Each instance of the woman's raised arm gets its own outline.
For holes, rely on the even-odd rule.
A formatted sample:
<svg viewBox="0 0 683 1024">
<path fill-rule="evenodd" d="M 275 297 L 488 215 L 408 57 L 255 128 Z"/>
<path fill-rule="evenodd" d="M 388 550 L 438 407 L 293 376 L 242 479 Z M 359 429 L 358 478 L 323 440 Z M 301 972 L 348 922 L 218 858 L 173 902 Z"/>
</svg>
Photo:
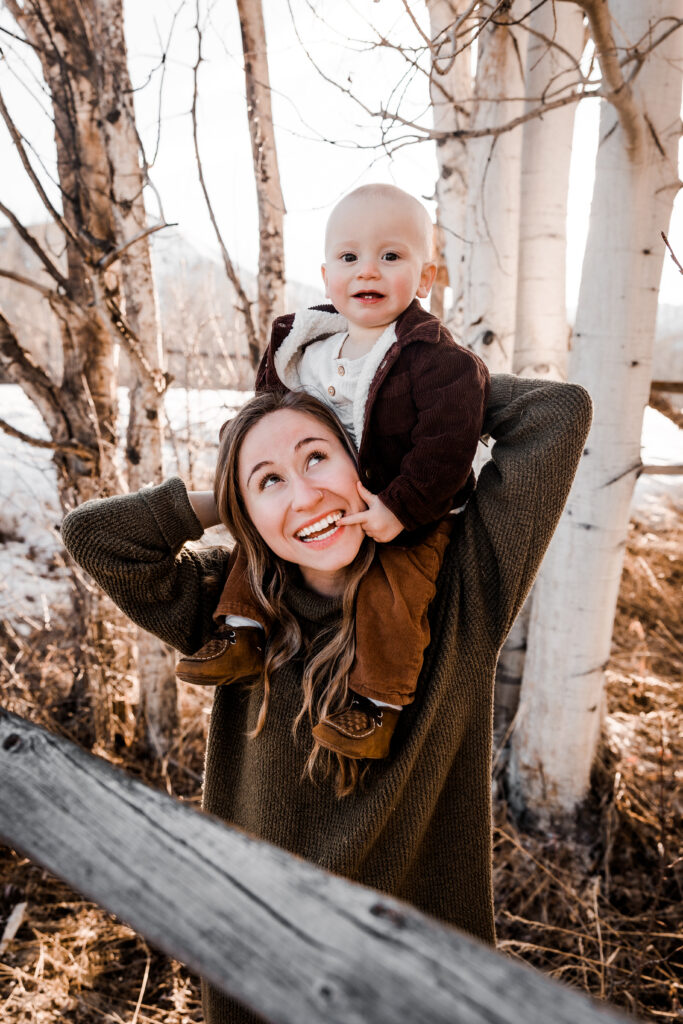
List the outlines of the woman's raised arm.
<svg viewBox="0 0 683 1024">
<path fill-rule="evenodd" d="M 133 621 L 183 653 L 192 654 L 208 639 L 213 612 L 221 584 L 226 575 L 230 552 L 222 547 L 196 551 L 184 547 L 186 541 L 199 539 L 212 518 L 205 502 L 191 502 L 183 482 L 176 476 L 157 486 L 147 487 L 135 493 L 86 502 L 65 516 L 61 529 L 64 544 L 73 558 Z"/>
<path fill-rule="evenodd" d="M 578 385 L 541 380 L 527 380 L 508 375 L 493 375 L 484 428 L 494 441 L 490 460 L 483 468 L 474 494 L 463 514 L 463 528 L 458 539 L 458 555 L 466 593 L 470 587 L 482 590 L 492 633 L 502 643 L 519 611 L 535 577 L 565 505 L 590 426 L 593 405 L 587 392 Z"/>
</svg>

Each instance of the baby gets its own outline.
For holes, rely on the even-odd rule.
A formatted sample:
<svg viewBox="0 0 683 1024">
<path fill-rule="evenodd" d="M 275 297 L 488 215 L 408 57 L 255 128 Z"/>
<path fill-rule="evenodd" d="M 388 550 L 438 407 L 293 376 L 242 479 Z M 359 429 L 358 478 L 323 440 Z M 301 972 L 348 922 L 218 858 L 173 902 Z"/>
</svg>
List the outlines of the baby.
<svg viewBox="0 0 683 1024">
<path fill-rule="evenodd" d="M 484 364 L 473 353 L 457 345 L 438 319 L 424 311 L 417 298 L 427 298 L 437 271 L 432 255 L 432 223 L 422 204 L 393 185 L 368 185 L 357 189 L 338 202 L 328 219 L 322 275 L 331 305 L 322 305 L 277 319 L 256 379 L 256 390 L 303 388 L 331 406 L 358 447 L 359 492 L 368 510 L 341 518 L 341 524 L 360 524 L 367 535 L 380 543 L 373 563 L 359 586 L 356 607 L 356 656 L 349 678 L 350 706 L 319 721 L 312 730 L 320 746 L 353 758 L 385 758 L 402 707 L 412 702 L 429 635 L 427 613 L 450 534 L 452 509 L 463 506 L 475 486 L 471 465 L 480 436 L 490 383 Z M 269 628 L 246 583 L 246 559 L 238 554 L 213 617 L 231 627 L 233 642 L 180 660 L 177 673 L 186 680 L 225 683 L 252 675 L 262 656 L 262 627 Z"/>
</svg>

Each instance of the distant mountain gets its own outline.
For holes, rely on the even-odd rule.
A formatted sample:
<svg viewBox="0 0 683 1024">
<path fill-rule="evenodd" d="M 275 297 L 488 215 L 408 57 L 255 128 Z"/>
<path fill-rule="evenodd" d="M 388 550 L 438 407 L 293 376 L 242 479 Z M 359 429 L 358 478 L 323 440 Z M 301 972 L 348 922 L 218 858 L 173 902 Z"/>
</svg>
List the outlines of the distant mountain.
<svg viewBox="0 0 683 1024">
<path fill-rule="evenodd" d="M 177 384 L 192 386 L 249 387 L 253 379 L 253 370 L 247 357 L 246 336 L 235 308 L 235 294 L 219 259 L 209 254 L 203 254 L 174 228 L 152 235 L 152 255 L 167 365 Z M 50 367 L 56 378 L 61 372 L 62 353 L 58 326 L 47 303 L 36 301 L 35 293 L 21 285 L 0 277 L 0 304 L 26 347 L 41 365 Z M 36 256 L 11 227 L 0 228 L 0 266 L 50 286 L 51 282 Z M 53 225 L 33 225 L 30 230 L 59 265 L 64 263 L 62 233 Z M 296 282 L 287 284 L 288 308 L 294 309 L 322 301 L 322 291 Z M 256 279 L 254 274 L 238 268 L 242 284 L 250 299 L 256 299 Z M 121 382 L 125 384 L 128 372 L 126 355 L 121 353 Z"/>
</svg>

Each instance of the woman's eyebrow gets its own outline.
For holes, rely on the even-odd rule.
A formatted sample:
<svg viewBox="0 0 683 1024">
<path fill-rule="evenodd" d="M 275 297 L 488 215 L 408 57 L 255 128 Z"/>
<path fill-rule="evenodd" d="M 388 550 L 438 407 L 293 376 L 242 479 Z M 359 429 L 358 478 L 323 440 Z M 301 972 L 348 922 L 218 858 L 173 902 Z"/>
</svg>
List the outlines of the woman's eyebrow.
<svg viewBox="0 0 683 1024">
<path fill-rule="evenodd" d="M 324 443 L 330 440 L 322 437 L 321 437 L 307 437 L 298 441 L 295 446 L 293 451 L 298 451 L 302 446 L 308 443 L 315 442 L 322 442 Z"/>
<path fill-rule="evenodd" d="M 255 465 L 252 469 L 248 477 L 247 482 L 247 487 L 251 479 L 254 474 L 263 467 L 267 465 L 273 465 L 272 461 L 268 460 L 263 460 Z"/>
<path fill-rule="evenodd" d="M 310 436 L 302 439 L 297 442 L 294 447 L 295 452 L 308 443 L 317 442 L 321 442 L 325 443 L 330 442 L 328 438 Z M 265 466 L 273 464 L 272 460 L 262 460 L 254 466 L 249 474 L 247 481 L 247 486 L 248 486 L 252 476 L 259 470 Z"/>
</svg>

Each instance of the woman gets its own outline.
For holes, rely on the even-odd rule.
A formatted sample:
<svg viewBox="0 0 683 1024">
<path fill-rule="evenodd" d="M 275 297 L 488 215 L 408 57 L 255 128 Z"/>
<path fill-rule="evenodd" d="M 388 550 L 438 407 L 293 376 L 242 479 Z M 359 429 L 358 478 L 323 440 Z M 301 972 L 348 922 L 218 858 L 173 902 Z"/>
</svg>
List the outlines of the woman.
<svg viewBox="0 0 683 1024">
<path fill-rule="evenodd" d="M 493 679 L 498 652 L 530 587 L 564 506 L 590 424 L 591 400 L 579 386 L 494 376 L 484 427 L 495 441 L 490 462 L 482 470 L 476 491 L 456 521 L 432 609 L 432 641 L 426 655 L 415 702 L 402 713 L 389 760 L 375 763 L 351 795 L 340 799 L 330 783 L 301 777 L 312 743 L 306 715 L 294 742 L 291 727 L 303 708 L 301 652 L 274 670 L 264 725 L 253 739 L 263 701 L 262 688 L 220 687 L 216 690 L 207 749 L 204 808 L 221 818 L 332 871 L 394 895 L 488 943 L 495 942 L 491 880 L 491 830 L 490 775 Z M 67 549 L 133 620 L 185 653 L 196 651 L 210 636 L 217 589 L 226 573 L 230 553 L 223 550 L 194 551 L 183 548 L 217 517 L 209 496 L 188 494 L 179 479 L 134 494 L 89 502 L 68 515 L 62 529 Z M 344 597 L 338 593 L 341 565 L 325 550 L 319 560 L 310 546 L 293 544 L 289 506 L 270 493 L 275 510 L 271 543 L 289 545 L 276 553 L 302 567 L 286 585 L 282 601 L 313 649 L 327 630 L 338 628 Z M 254 526 L 260 512 L 249 509 L 247 473 L 265 471 L 264 494 L 275 484 L 267 476 L 273 450 L 275 411 L 261 420 L 261 440 L 237 464 L 243 509 Z M 210 988 L 205 989 L 205 1013 L 208 1024 L 252 1022 L 256 1019 Z M 347 469 L 309 491 L 335 496 L 331 506 L 349 501 Z M 322 421 L 311 414 L 305 437 L 320 437 Z M 362 546 L 351 536 L 346 556 L 355 564 Z"/>
</svg>

